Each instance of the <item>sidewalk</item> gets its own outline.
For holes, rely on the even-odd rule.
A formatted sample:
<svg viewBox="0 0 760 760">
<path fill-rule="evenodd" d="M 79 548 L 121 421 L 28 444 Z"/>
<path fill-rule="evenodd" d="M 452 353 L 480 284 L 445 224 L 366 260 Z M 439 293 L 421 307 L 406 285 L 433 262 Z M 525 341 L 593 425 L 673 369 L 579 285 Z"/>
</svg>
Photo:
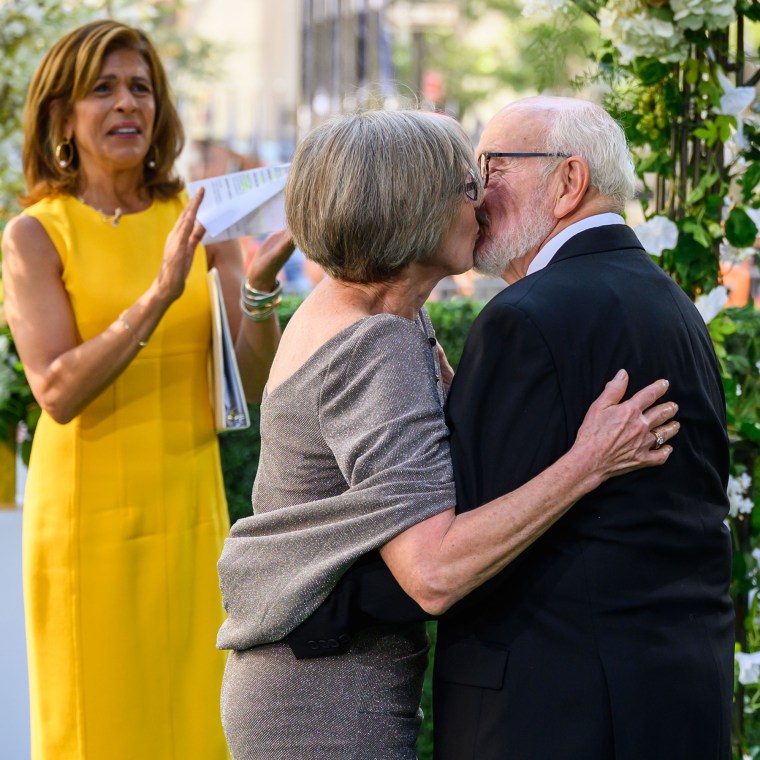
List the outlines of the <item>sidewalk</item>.
<svg viewBox="0 0 760 760">
<path fill-rule="evenodd" d="M 30 756 L 28 702 L 28 694 L 24 632 L 21 568 L 21 537 L 22 509 L 10 510 L 0 510 L 0 755 L 7 760 L 27 760 Z"/>
</svg>

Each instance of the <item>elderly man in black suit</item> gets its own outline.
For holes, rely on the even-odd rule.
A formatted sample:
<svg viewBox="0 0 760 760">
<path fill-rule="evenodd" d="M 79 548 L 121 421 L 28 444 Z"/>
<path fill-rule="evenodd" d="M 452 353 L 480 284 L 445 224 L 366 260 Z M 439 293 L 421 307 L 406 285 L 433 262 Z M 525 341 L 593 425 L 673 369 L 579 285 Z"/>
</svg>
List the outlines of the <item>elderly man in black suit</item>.
<svg viewBox="0 0 760 760">
<path fill-rule="evenodd" d="M 434 695 L 436 760 L 729 760 L 733 668 L 733 612 L 728 593 L 731 558 L 727 513 L 728 448 L 722 387 L 710 339 L 698 312 L 676 284 L 651 261 L 620 214 L 633 193 L 633 169 L 622 129 L 599 107 L 581 100 L 541 97 L 521 100 L 505 108 L 486 126 L 477 149 L 486 196 L 478 214 L 483 230 L 475 255 L 477 268 L 511 283 L 483 309 L 472 328 L 447 405 L 459 510 L 469 510 L 529 480 L 570 447 L 589 403 L 620 366 L 630 371 L 630 392 L 658 377 L 668 377 L 682 426 L 677 445 L 666 467 L 642 470 L 608 481 L 577 504 L 494 580 L 452 609 L 439 624 Z"/>
</svg>

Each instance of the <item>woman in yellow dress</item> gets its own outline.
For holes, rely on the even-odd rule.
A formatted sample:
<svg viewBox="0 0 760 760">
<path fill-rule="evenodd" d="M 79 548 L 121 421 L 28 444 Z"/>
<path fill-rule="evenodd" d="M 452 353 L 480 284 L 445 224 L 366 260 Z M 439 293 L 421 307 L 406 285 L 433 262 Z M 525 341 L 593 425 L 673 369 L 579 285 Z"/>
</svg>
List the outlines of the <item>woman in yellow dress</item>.
<svg viewBox="0 0 760 760">
<path fill-rule="evenodd" d="M 217 706 L 225 657 L 214 645 L 223 614 L 215 569 L 228 522 L 208 381 L 210 311 L 205 274 L 212 265 L 219 270 L 244 385 L 250 401 L 259 397 L 280 334 L 274 308 L 275 275 L 293 249 L 288 233 L 271 235 L 244 274 L 236 242 L 198 247 L 204 229 L 194 221 L 202 192 L 189 203 L 172 166 L 183 145 L 182 128 L 169 95 L 166 75 L 152 44 L 142 32 L 112 21 L 97 21 L 68 33 L 45 55 L 31 83 L 26 106 L 23 162 L 28 189 L 25 211 L 8 224 L 3 237 L 5 308 L 30 384 L 42 411 L 33 446 L 24 510 L 24 576 L 34 760 L 215 759 L 228 757 Z M 255 307 L 242 318 L 237 306 L 242 283 Z"/>
</svg>

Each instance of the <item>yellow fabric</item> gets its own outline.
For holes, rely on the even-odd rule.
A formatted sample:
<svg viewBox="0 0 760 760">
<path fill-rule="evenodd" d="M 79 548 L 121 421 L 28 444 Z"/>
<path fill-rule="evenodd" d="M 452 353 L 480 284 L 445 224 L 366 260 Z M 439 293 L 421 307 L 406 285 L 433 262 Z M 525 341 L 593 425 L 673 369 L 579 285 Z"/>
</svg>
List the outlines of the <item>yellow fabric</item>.
<svg viewBox="0 0 760 760">
<path fill-rule="evenodd" d="M 183 294 L 169 309 L 149 341 L 121 376 L 69 424 L 59 425 L 43 413 L 35 436 L 24 505 L 24 578 L 30 685 L 33 760 L 215 760 L 228 757 L 219 715 L 219 695 L 225 655 L 215 649 L 215 636 L 223 618 L 216 568 L 228 522 L 217 443 L 210 404 L 207 368 L 210 328 L 205 256 L 198 250 Z M 63 266 L 63 279 L 83 342 L 99 334 L 148 288 L 159 268 L 165 240 L 185 201 L 155 202 L 147 211 L 123 217 L 115 228 L 98 213 L 69 196 L 41 201 L 24 212 L 40 220 L 59 252 Z"/>
</svg>

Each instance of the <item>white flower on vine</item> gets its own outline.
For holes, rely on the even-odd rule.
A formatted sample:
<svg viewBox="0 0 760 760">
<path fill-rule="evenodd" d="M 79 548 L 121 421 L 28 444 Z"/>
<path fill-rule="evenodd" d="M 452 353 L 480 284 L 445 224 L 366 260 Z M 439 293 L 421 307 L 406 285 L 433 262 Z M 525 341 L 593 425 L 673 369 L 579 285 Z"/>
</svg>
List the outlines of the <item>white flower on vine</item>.
<svg viewBox="0 0 760 760">
<path fill-rule="evenodd" d="M 694 303 L 705 323 L 709 324 L 724 307 L 728 296 L 728 290 L 723 286 L 718 286 L 708 293 L 698 296 Z"/>
<path fill-rule="evenodd" d="M 675 248 L 678 238 L 678 229 L 675 223 L 666 217 L 657 215 L 653 217 L 633 229 L 646 251 L 655 256 L 661 256 L 663 250 Z"/>
<path fill-rule="evenodd" d="M 731 82 L 721 71 L 718 71 L 718 79 L 724 93 L 720 99 L 719 113 L 725 115 L 733 116 L 738 118 L 742 112 L 752 104 L 756 96 L 756 92 L 754 87 L 736 87 Z"/>
<path fill-rule="evenodd" d="M 729 502 L 729 513 L 733 518 L 741 514 L 748 514 L 752 512 L 754 504 L 748 493 L 752 483 L 750 476 L 746 473 L 742 473 L 739 477 L 729 476 L 727 491 Z"/>
<path fill-rule="evenodd" d="M 758 229 L 760 235 L 760 208 L 755 209 L 748 206 L 744 206 L 744 211 L 749 217 Z"/>
<path fill-rule="evenodd" d="M 13 19 L 4 27 L 4 32 L 7 37 L 12 39 L 22 37 L 27 33 L 27 28 L 21 20 L 17 19 Z"/>
<path fill-rule="evenodd" d="M 681 29 L 697 30 L 706 28 L 711 30 L 722 29 L 730 25 L 736 18 L 734 0 L 670 0 L 670 6 L 673 12 L 674 21 Z"/>
<path fill-rule="evenodd" d="M 642 0 L 610 0 L 598 13 L 601 37 L 611 41 L 619 51 L 623 62 L 627 63 L 640 56 L 660 59 L 664 61 L 673 61 L 686 60 L 688 53 L 688 46 L 683 35 L 683 31 L 667 18 L 652 15 L 650 6 Z"/>
<path fill-rule="evenodd" d="M 733 145 L 739 151 L 749 148 L 749 142 L 744 133 L 744 120 L 741 114 L 746 111 L 756 98 L 756 92 L 754 87 L 735 87 L 722 71 L 718 70 L 718 79 L 723 91 L 718 109 L 718 113 L 735 117 L 737 121 L 737 128 L 725 145 L 728 161 L 732 160 Z"/>
<path fill-rule="evenodd" d="M 523 4 L 522 15 L 530 17 L 550 17 L 563 11 L 569 0 L 523 0 Z"/>
<path fill-rule="evenodd" d="M 730 164 L 734 159 L 738 152 L 746 150 L 750 147 L 750 143 L 744 132 L 744 120 L 740 118 L 737 121 L 737 129 L 724 144 L 724 160 L 726 165 Z"/>
<path fill-rule="evenodd" d="M 743 652 L 738 652 L 734 655 L 739 668 L 739 682 L 745 685 L 749 685 L 757 683 L 760 678 L 760 652 L 747 653 Z"/>
</svg>

